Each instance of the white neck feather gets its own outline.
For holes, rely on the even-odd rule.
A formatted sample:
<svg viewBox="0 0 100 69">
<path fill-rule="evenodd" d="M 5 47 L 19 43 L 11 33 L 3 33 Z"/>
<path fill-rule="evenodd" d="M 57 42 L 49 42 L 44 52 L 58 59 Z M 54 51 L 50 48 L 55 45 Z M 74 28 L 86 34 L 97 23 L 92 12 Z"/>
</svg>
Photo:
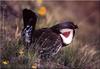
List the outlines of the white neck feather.
<svg viewBox="0 0 100 69">
<path fill-rule="evenodd" d="M 71 31 L 70 32 L 70 33 L 68 37 L 66 37 L 62 34 L 59 35 L 63 38 L 62 39 L 64 44 L 70 44 L 73 38 L 73 30 L 71 29 L 62 29 L 61 32 Z"/>
</svg>

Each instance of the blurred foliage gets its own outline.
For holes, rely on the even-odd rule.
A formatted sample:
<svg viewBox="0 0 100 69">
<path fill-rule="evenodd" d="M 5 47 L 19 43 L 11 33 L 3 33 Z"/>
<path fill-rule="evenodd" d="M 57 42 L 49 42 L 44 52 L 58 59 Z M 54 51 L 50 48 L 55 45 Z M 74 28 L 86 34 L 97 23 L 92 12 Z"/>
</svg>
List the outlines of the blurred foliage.
<svg viewBox="0 0 100 69">
<path fill-rule="evenodd" d="M 42 6 L 45 6 L 46 8 L 46 15 L 42 16 L 39 15 L 38 21 L 36 27 L 36 29 L 44 28 L 46 27 L 50 27 L 56 24 L 66 20 L 67 21 L 72 21 L 79 26 L 79 28 L 76 32 L 75 37 L 72 43 L 67 47 L 62 48 L 59 52 L 59 53 L 54 56 L 56 57 L 52 57 L 48 62 L 45 62 L 45 63 L 48 69 L 50 67 L 52 68 L 50 69 L 55 68 L 75 69 L 100 69 L 100 15 L 100 2 L 98 1 L 76 1 L 51 1 L 47 0 L 49 1 L 44 1 L 38 4 L 36 1 L 0 1 L 0 64 L 2 68 L 15 69 L 21 68 L 26 69 L 30 69 L 33 64 L 38 61 L 37 55 L 38 54 L 34 53 L 34 49 L 32 47 L 28 52 L 25 48 L 21 40 L 21 31 L 23 27 L 22 13 L 22 9 L 24 8 L 28 8 L 36 11 L 38 9 Z M 3 62 L 5 62 L 4 61 L 9 63 L 5 65 Z M 19 52 L 20 50 L 22 53 L 21 55 Z M 18 27 L 18 31 L 17 29 Z"/>
</svg>

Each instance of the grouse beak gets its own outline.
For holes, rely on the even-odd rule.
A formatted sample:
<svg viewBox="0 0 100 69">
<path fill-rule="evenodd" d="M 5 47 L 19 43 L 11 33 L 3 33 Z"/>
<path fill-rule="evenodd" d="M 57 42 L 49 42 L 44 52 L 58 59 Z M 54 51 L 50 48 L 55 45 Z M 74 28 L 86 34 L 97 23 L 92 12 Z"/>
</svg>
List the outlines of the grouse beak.
<svg viewBox="0 0 100 69">
<path fill-rule="evenodd" d="M 74 29 L 79 29 L 77 25 L 74 25 Z"/>
</svg>

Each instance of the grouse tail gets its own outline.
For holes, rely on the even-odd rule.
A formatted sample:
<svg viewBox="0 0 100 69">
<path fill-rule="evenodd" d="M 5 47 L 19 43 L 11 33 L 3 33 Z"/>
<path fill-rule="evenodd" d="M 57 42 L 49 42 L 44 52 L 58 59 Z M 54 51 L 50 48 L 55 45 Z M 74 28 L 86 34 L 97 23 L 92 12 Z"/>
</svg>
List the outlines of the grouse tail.
<svg viewBox="0 0 100 69">
<path fill-rule="evenodd" d="M 38 17 L 36 13 L 31 10 L 27 9 L 24 9 L 23 12 L 23 19 L 24 27 L 22 31 L 22 38 L 24 42 L 24 44 L 26 44 L 30 45 L 32 41 L 32 33 L 34 32 L 36 23 L 37 21 L 37 17 Z"/>
</svg>

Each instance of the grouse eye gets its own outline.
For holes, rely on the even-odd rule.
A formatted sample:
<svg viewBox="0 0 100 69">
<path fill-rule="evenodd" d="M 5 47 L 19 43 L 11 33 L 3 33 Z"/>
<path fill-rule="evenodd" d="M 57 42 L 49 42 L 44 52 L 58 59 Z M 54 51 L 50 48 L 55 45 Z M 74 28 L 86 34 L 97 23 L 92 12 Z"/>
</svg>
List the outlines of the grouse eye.
<svg viewBox="0 0 100 69">
<path fill-rule="evenodd" d="M 68 37 L 70 35 L 70 31 L 66 32 L 61 33 L 66 37 Z"/>
</svg>

